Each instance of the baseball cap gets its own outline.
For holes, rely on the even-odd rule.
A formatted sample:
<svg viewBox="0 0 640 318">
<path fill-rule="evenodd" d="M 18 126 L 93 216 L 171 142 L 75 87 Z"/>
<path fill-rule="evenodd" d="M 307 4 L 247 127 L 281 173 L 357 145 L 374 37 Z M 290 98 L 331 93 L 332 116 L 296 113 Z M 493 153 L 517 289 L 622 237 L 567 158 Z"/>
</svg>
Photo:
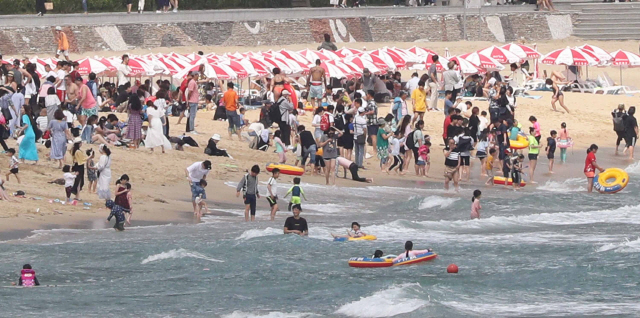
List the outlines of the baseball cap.
<svg viewBox="0 0 640 318">
<path fill-rule="evenodd" d="M 281 93 L 281 95 L 290 95 L 290 92 L 287 90 L 283 90 Z"/>
<path fill-rule="evenodd" d="M 56 26 L 55 30 L 57 31 L 61 31 L 62 30 L 61 26 Z"/>
<path fill-rule="evenodd" d="M 205 160 L 203 163 L 204 168 L 208 170 L 211 170 L 211 162 L 209 160 Z"/>
<path fill-rule="evenodd" d="M 365 112 L 366 111 L 365 107 L 362 106 L 358 108 L 358 112 Z"/>
</svg>

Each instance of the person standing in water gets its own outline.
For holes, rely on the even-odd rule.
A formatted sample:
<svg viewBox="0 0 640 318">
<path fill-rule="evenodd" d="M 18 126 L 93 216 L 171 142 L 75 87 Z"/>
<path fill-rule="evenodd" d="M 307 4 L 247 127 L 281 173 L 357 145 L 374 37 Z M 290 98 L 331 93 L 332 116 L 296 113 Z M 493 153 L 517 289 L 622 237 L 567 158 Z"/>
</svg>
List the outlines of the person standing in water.
<svg viewBox="0 0 640 318">
<path fill-rule="evenodd" d="M 586 158 L 585 163 L 584 173 L 587 178 L 588 184 L 588 192 L 591 193 L 593 189 L 593 180 L 595 176 L 595 169 L 598 169 L 601 173 L 605 170 L 599 166 L 596 161 L 596 154 L 598 150 L 598 146 L 596 144 L 592 144 L 587 150 L 587 154 Z"/>
<path fill-rule="evenodd" d="M 634 149 L 637 139 L 639 131 L 638 130 L 638 126 L 636 118 L 634 116 L 636 110 L 635 106 L 631 106 L 628 111 L 627 115 L 624 119 L 625 135 L 625 139 L 626 147 L 622 154 L 625 154 L 628 150 L 629 154 L 629 160 L 634 160 Z"/>
<path fill-rule="evenodd" d="M 471 219 L 479 219 L 480 217 L 480 211 L 482 208 L 480 203 L 480 199 L 482 194 L 480 190 L 475 190 L 473 193 L 471 209 Z"/>
<path fill-rule="evenodd" d="M 528 137 L 529 146 L 528 153 L 528 157 L 530 165 L 530 177 L 529 175 L 530 180 L 529 182 L 533 184 L 538 183 L 534 179 L 534 175 L 537 164 L 537 161 L 540 149 L 539 141 L 540 137 L 534 137 L 535 129 L 534 127 L 530 127 L 530 132 L 529 130 L 530 135 Z"/>
<path fill-rule="evenodd" d="M 301 205 L 297 204 L 292 207 L 293 216 L 286 219 L 283 232 L 285 234 L 296 234 L 302 236 L 308 236 L 308 226 L 306 221 L 307 220 L 299 216 L 302 211 Z"/>
<path fill-rule="evenodd" d="M 316 107 L 322 107 L 322 100 L 324 92 L 324 86 L 325 70 L 320 66 L 322 61 L 318 58 L 315 62 L 315 66 L 309 70 L 309 74 L 307 80 L 307 89 L 309 93 L 308 98 Z"/>
<path fill-rule="evenodd" d="M 258 165 L 254 165 L 249 173 L 245 174 L 238 184 L 237 189 L 236 197 L 239 197 L 241 192 L 245 206 L 245 221 L 249 221 L 249 212 L 251 215 L 251 221 L 255 221 L 256 207 L 257 200 L 260 196 L 258 188 L 258 174 L 260 173 L 260 169 Z"/>
<path fill-rule="evenodd" d="M 568 144 L 569 143 L 571 139 L 569 135 L 567 130 L 567 126 L 565 122 L 561 122 L 561 128 L 559 133 L 559 137 L 560 143 L 564 144 Z M 561 155 L 561 161 L 562 163 L 566 163 L 567 150 L 566 147 L 564 147 L 560 149 Z M 617 146 L 616 148 L 616 156 L 617 154 Z"/>
</svg>

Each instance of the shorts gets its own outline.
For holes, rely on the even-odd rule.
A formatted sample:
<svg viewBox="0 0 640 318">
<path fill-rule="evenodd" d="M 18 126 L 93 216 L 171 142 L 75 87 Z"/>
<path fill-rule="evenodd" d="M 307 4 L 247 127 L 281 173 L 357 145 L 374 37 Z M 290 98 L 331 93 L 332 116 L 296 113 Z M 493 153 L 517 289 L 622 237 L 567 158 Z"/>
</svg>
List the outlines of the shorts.
<svg viewBox="0 0 640 318">
<path fill-rule="evenodd" d="M 315 128 L 314 133 L 314 138 L 318 140 L 321 139 L 321 138 L 324 133 L 320 128 Z"/>
<path fill-rule="evenodd" d="M 240 118 L 239 114 L 235 111 L 230 111 L 226 110 L 226 113 L 229 126 L 228 130 L 233 133 L 239 128 L 240 128 Z"/>
<path fill-rule="evenodd" d="M 425 113 L 426 112 L 414 111 L 414 117 L 423 117 Z"/>
<path fill-rule="evenodd" d="M 192 184 L 191 186 L 192 200 L 196 201 L 195 200 L 198 196 L 202 195 L 201 199 L 206 199 L 206 193 L 204 189 L 196 184 Z"/>
<path fill-rule="evenodd" d="M 421 160 L 415 163 L 417 164 L 415 165 L 420 166 L 426 166 L 426 162 Z"/>
<path fill-rule="evenodd" d="M 453 179 L 453 176 L 458 169 L 458 167 L 454 167 L 448 166 L 445 165 L 444 174 L 445 178 L 450 179 L 450 180 Z"/>
<path fill-rule="evenodd" d="M 290 204 L 294 205 L 297 204 L 301 204 L 301 198 L 298 196 L 293 196 L 292 198 L 291 196 Z"/>
<path fill-rule="evenodd" d="M 315 159 L 315 163 L 314 163 L 316 167 L 322 167 L 322 168 L 326 167 L 325 160 L 320 156 L 316 156 Z"/>
<path fill-rule="evenodd" d="M 368 136 L 377 136 L 379 128 L 379 126 L 375 125 L 369 125 L 368 127 L 367 125 L 367 130 Z"/>
<path fill-rule="evenodd" d="M 13 174 L 18 174 L 19 170 L 18 168 L 12 168 L 11 170 L 10 168 L 10 173 Z"/>
<path fill-rule="evenodd" d="M 538 158 L 538 154 L 530 154 L 529 152 L 528 157 L 528 159 L 531 160 L 537 160 Z"/>
<path fill-rule="evenodd" d="M 461 166 L 469 166 L 470 164 L 470 156 L 460 156 L 461 160 Z"/>
<path fill-rule="evenodd" d="M 93 106 L 95 107 L 89 109 L 81 108 L 80 109 L 79 114 L 83 116 L 89 117 L 94 115 L 98 115 L 98 108 L 97 106 Z"/>
<path fill-rule="evenodd" d="M 494 175 L 494 170 L 492 169 L 486 169 L 487 175 L 489 178 L 493 178 L 495 174 Z"/>
<path fill-rule="evenodd" d="M 512 183 L 518 185 L 520 184 L 521 180 L 521 174 L 518 172 L 512 172 L 511 175 Z"/>
<path fill-rule="evenodd" d="M 69 51 L 67 50 L 57 50 L 56 55 L 62 55 L 66 57 L 70 56 L 69 55 Z"/>
<path fill-rule="evenodd" d="M 554 159 L 555 155 L 554 153 L 549 153 L 548 152 L 547 157 L 549 160 Z"/>
<path fill-rule="evenodd" d="M 487 157 L 487 153 L 482 151 L 477 151 L 476 153 L 476 157 L 480 159 L 482 159 Z"/>
<path fill-rule="evenodd" d="M 590 171 L 588 172 L 584 172 L 585 176 L 588 178 L 593 178 L 595 177 L 595 173 L 594 171 Z"/>
<path fill-rule="evenodd" d="M 309 91 L 309 96 L 307 96 L 311 99 L 322 99 L 324 94 L 324 92 L 323 85 L 315 85 L 311 84 Z"/>
<path fill-rule="evenodd" d="M 250 212 L 252 216 L 255 216 L 256 212 L 256 195 L 254 194 L 246 194 L 244 197 L 244 204 L 250 206 Z"/>
<path fill-rule="evenodd" d="M 267 196 L 266 198 L 271 208 L 272 207 L 274 206 L 277 205 L 278 196 L 276 195 L 275 197 Z"/>
<path fill-rule="evenodd" d="M 72 191 L 73 186 L 67 186 L 69 187 L 65 187 L 66 197 L 69 198 L 71 197 Z"/>
<path fill-rule="evenodd" d="M 119 231 L 123 231 L 125 230 L 124 227 L 124 222 L 116 222 L 116 223 L 113 228 Z"/>
<path fill-rule="evenodd" d="M 630 147 L 635 146 L 637 139 L 636 135 L 631 137 L 626 137 L 624 138 L 626 145 L 626 147 Z"/>
</svg>

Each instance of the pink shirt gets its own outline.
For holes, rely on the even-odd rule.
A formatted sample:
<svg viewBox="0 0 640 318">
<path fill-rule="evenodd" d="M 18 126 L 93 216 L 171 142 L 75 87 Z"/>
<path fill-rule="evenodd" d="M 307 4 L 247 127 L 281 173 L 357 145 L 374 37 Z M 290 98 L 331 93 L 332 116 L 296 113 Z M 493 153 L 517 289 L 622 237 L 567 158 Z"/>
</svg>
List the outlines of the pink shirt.
<svg viewBox="0 0 640 318">
<path fill-rule="evenodd" d="M 187 87 L 189 96 L 188 101 L 190 103 L 198 103 L 199 101 L 199 94 L 197 84 L 195 80 L 190 80 Z"/>
<path fill-rule="evenodd" d="M 95 107 L 96 107 L 96 102 L 94 97 L 89 88 L 85 84 L 81 84 L 80 91 L 84 90 L 85 94 L 84 95 L 84 99 L 82 105 L 81 105 L 83 109 L 91 109 Z"/>
<path fill-rule="evenodd" d="M 471 208 L 471 219 L 480 218 L 480 211 L 482 208 L 480 202 L 481 201 L 477 199 L 473 201 Z"/>
<path fill-rule="evenodd" d="M 536 136 L 541 136 L 541 130 L 539 122 L 536 121 L 533 125 L 533 126 L 535 130 L 535 136 L 538 137 Z"/>
<path fill-rule="evenodd" d="M 568 133 L 566 129 L 561 129 L 559 133 L 559 136 L 560 140 L 568 140 L 569 136 L 568 137 Z"/>
<path fill-rule="evenodd" d="M 409 256 L 410 257 L 414 257 L 417 255 L 424 254 L 429 252 L 429 250 L 413 250 L 408 252 Z M 405 251 L 396 257 L 393 261 L 394 262 L 396 262 L 406 258 L 407 254 L 407 252 Z"/>
</svg>

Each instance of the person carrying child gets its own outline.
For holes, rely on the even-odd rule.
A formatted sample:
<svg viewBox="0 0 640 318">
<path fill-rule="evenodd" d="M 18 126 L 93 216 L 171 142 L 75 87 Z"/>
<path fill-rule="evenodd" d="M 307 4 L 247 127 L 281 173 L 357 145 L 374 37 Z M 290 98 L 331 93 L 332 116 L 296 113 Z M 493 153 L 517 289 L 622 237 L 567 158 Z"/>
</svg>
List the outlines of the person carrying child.
<svg viewBox="0 0 640 318">
<path fill-rule="evenodd" d="M 110 214 L 107 218 L 106 222 L 109 223 L 111 219 L 111 218 L 115 217 L 116 218 L 115 223 L 113 228 L 117 231 L 124 231 L 124 225 L 126 220 L 124 212 L 124 209 L 120 206 L 114 203 L 114 201 L 110 200 L 106 200 L 105 205 L 107 208 L 111 210 Z"/>
<path fill-rule="evenodd" d="M 295 185 L 291 187 L 288 191 L 284 197 L 285 198 L 291 194 L 291 198 L 288 206 L 288 210 L 291 211 L 292 206 L 301 204 L 301 196 L 303 197 L 306 202 L 307 199 L 303 190 L 300 186 L 301 179 L 299 177 L 295 177 L 293 181 Z"/>
<path fill-rule="evenodd" d="M 6 174 L 6 181 L 9 181 L 9 177 L 10 175 L 14 175 L 19 185 L 20 183 L 20 179 L 18 175 L 19 171 L 19 161 L 17 157 L 15 155 L 16 152 L 14 148 L 11 148 L 6 151 L 8 156 L 10 156 L 9 171 L 10 172 Z"/>
</svg>

